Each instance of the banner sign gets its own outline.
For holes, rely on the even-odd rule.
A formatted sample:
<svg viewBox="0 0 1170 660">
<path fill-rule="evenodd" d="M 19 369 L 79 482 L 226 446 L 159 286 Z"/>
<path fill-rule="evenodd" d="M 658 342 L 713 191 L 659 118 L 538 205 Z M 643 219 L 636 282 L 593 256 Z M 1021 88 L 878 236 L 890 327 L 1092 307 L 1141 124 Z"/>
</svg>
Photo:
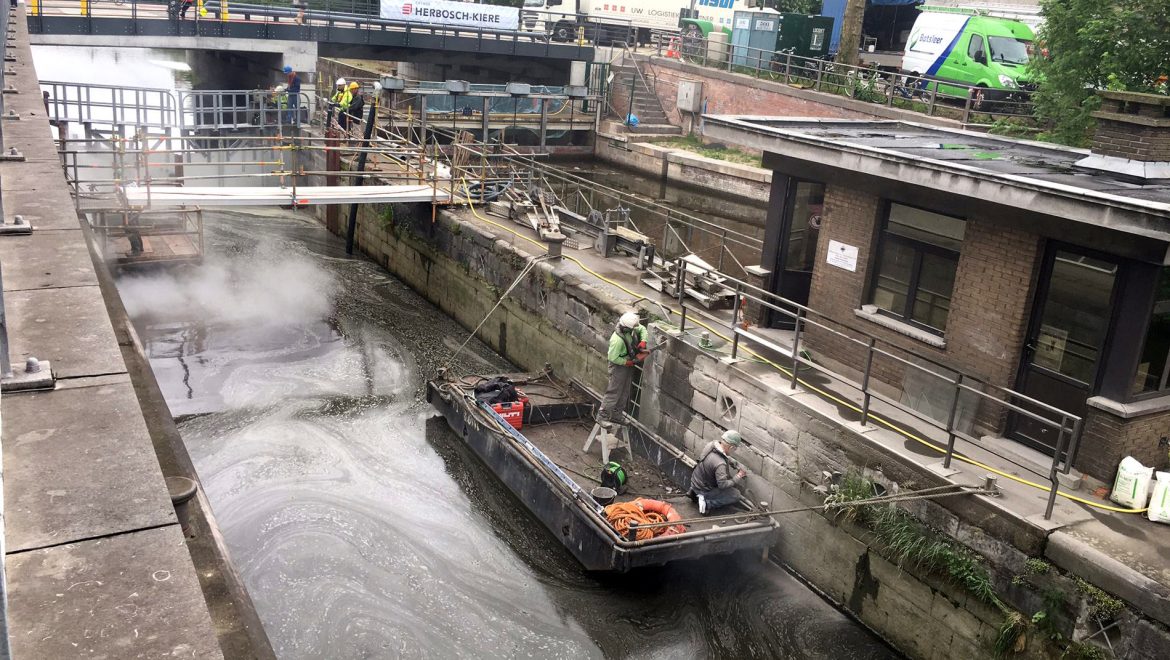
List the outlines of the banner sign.
<svg viewBox="0 0 1170 660">
<path fill-rule="evenodd" d="M 484 4 L 477 4 L 444 0 L 380 0 L 380 17 L 387 20 L 413 22 L 437 25 L 448 25 L 503 30 L 519 30 L 519 8 Z"/>
</svg>

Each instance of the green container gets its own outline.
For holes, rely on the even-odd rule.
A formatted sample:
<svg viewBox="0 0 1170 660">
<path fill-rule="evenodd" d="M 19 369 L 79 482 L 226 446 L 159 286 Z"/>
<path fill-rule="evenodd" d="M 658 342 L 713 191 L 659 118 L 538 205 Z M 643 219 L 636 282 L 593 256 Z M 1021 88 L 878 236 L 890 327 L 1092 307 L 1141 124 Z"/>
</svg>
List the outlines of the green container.
<svg viewBox="0 0 1170 660">
<path fill-rule="evenodd" d="M 779 27 L 776 42 L 775 50 L 779 52 L 790 52 L 796 56 L 811 58 L 824 58 L 828 56 L 833 28 L 833 19 L 830 17 L 788 13 L 790 14 L 779 14 L 778 19 Z"/>
</svg>

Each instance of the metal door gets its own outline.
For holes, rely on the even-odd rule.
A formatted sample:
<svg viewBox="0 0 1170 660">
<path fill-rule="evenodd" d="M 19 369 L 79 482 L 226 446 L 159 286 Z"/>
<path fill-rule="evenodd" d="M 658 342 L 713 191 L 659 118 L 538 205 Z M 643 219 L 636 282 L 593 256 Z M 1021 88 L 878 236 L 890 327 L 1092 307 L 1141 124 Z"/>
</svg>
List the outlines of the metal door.
<svg viewBox="0 0 1170 660">
<path fill-rule="evenodd" d="M 1086 400 L 1094 391 L 1099 369 L 1100 358 L 1112 325 L 1114 300 L 1117 287 L 1119 265 L 1107 257 L 1062 246 L 1051 246 L 1046 255 L 1019 375 L 1018 390 L 1028 396 L 1076 415 L 1083 416 L 1086 409 Z M 1009 436 L 1048 454 L 1055 453 L 1059 431 L 1024 415 L 1014 414 L 1009 419 Z"/>
</svg>

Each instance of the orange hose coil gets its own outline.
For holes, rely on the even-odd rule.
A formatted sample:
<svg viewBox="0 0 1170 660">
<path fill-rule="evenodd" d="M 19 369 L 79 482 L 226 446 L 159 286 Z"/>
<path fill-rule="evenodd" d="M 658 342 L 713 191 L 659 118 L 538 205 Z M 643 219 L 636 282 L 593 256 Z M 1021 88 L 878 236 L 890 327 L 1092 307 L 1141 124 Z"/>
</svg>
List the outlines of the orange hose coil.
<svg viewBox="0 0 1170 660">
<path fill-rule="evenodd" d="M 668 502 L 644 498 L 639 498 L 633 501 L 610 504 L 604 510 L 607 519 L 621 537 L 625 538 L 631 521 L 641 525 L 682 520 L 682 516 Z M 648 540 L 657 536 L 666 536 L 680 534 L 686 531 L 685 525 L 676 525 L 637 530 L 637 541 Z"/>
</svg>

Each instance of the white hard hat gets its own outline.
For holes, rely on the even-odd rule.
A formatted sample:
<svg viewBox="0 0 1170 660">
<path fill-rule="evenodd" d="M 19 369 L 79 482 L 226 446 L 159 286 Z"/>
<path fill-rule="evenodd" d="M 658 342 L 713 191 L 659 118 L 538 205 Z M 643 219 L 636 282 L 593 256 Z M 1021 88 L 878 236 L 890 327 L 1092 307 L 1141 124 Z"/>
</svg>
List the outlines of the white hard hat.
<svg viewBox="0 0 1170 660">
<path fill-rule="evenodd" d="M 346 84 L 346 80 L 343 78 L 338 78 L 335 84 L 335 85 L 340 86 L 342 86 Z"/>
<path fill-rule="evenodd" d="M 631 329 L 637 326 L 640 322 L 640 317 L 634 312 L 627 312 L 620 317 L 619 321 L 619 325 L 624 328 Z"/>
</svg>

